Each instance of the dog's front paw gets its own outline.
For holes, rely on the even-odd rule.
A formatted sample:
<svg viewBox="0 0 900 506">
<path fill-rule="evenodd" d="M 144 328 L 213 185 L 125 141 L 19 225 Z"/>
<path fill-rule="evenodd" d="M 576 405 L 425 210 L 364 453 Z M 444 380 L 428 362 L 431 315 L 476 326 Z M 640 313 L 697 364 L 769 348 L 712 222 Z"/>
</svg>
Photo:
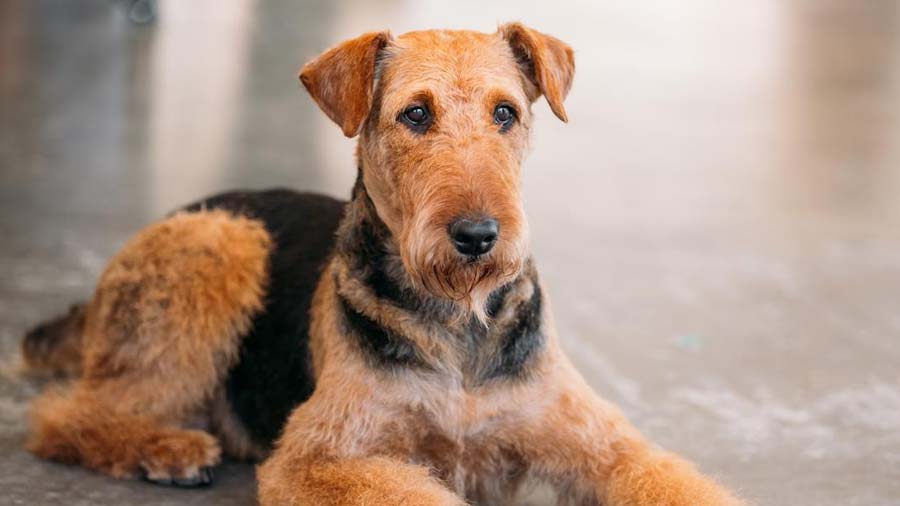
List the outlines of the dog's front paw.
<svg viewBox="0 0 900 506">
<path fill-rule="evenodd" d="M 140 467 L 146 480 L 159 484 L 189 487 L 205 486 L 212 483 L 212 469 L 221 459 L 221 450 L 217 440 L 209 434 L 201 431 L 185 430 L 175 430 L 154 436 L 142 446 Z"/>
<path fill-rule="evenodd" d="M 723 487 L 698 472 L 690 463 L 672 455 L 647 452 L 629 456 L 618 463 L 614 468 L 607 487 L 607 505 L 612 506 L 745 506 L 744 502 L 737 498 Z"/>
</svg>

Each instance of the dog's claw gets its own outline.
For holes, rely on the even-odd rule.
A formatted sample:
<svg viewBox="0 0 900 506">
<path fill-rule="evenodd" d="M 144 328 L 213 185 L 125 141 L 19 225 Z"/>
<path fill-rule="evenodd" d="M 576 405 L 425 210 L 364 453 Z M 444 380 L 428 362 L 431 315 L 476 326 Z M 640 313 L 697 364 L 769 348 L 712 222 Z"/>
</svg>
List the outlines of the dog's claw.
<svg viewBox="0 0 900 506">
<path fill-rule="evenodd" d="M 194 476 L 179 478 L 168 477 L 162 478 L 150 478 L 145 471 L 142 476 L 144 480 L 158 485 L 191 488 L 207 487 L 213 482 L 214 474 L 212 467 L 203 467 Z"/>
<path fill-rule="evenodd" d="M 181 487 L 203 487 L 208 486 L 212 483 L 213 477 L 213 473 L 211 468 L 206 467 L 200 469 L 196 475 L 188 478 L 177 478 L 173 480 L 173 485 Z"/>
<path fill-rule="evenodd" d="M 199 470 L 198 476 L 198 483 L 194 486 L 199 486 L 201 487 L 210 485 L 214 479 L 214 471 L 212 467 L 204 467 Z"/>
</svg>

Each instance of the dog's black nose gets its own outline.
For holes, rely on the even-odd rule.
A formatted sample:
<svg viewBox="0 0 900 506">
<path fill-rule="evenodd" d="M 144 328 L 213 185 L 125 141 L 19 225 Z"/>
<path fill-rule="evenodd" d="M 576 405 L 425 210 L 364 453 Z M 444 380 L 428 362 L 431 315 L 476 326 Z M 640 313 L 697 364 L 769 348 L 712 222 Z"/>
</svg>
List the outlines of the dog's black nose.
<svg viewBox="0 0 900 506">
<path fill-rule="evenodd" d="M 492 219 L 483 219 L 474 221 L 467 219 L 459 219 L 452 223 L 449 228 L 449 235 L 455 247 L 460 253 L 471 256 L 477 256 L 488 252 L 493 248 L 498 236 L 499 226 L 496 220 Z"/>
</svg>

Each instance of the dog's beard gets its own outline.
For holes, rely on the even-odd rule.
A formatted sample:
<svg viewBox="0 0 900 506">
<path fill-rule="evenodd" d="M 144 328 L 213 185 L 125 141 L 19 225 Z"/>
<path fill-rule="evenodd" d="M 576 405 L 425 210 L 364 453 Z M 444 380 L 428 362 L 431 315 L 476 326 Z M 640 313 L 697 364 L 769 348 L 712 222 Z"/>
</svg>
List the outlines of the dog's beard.
<svg viewBox="0 0 900 506">
<path fill-rule="evenodd" d="M 525 260 L 527 239 L 521 233 L 513 240 L 509 237 L 501 237 L 490 252 L 475 259 L 470 259 L 457 253 L 449 241 L 445 228 L 432 226 L 411 227 L 404 239 L 400 254 L 405 267 L 417 289 L 423 290 L 436 297 L 452 301 L 461 309 L 461 315 L 473 315 L 484 324 L 488 323 L 486 308 L 488 298 L 494 290 L 515 279 L 521 271 Z"/>
</svg>

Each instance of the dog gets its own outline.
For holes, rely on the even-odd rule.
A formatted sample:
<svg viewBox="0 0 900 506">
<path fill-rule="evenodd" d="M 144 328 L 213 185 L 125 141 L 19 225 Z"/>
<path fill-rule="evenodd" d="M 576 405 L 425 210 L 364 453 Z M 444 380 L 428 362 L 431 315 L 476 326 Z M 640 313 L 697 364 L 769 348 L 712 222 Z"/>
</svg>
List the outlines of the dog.
<svg viewBox="0 0 900 506">
<path fill-rule="evenodd" d="M 744 503 L 682 459 L 653 446 L 609 403 L 594 393 L 560 350 L 548 299 L 528 250 L 528 228 L 522 204 L 520 174 L 532 122 L 532 104 L 542 95 L 560 121 L 568 121 L 564 103 L 575 73 L 573 50 L 557 38 L 513 22 L 493 33 L 435 30 L 406 33 L 372 32 L 341 43 L 303 66 L 299 79 L 320 108 L 349 137 L 357 137 L 358 177 L 349 202 L 284 190 L 226 193 L 195 202 L 142 230 L 108 263 L 91 301 L 30 332 L 23 343 L 25 361 L 32 369 L 70 377 L 48 388 L 33 403 L 28 450 L 43 458 L 80 465 L 119 478 L 142 476 L 153 482 L 185 486 L 206 485 L 222 456 L 263 461 L 257 472 L 261 505 L 370 506 L 452 506 L 512 503 L 527 483 L 545 483 L 561 504 L 623 506 L 736 506 Z"/>
</svg>

